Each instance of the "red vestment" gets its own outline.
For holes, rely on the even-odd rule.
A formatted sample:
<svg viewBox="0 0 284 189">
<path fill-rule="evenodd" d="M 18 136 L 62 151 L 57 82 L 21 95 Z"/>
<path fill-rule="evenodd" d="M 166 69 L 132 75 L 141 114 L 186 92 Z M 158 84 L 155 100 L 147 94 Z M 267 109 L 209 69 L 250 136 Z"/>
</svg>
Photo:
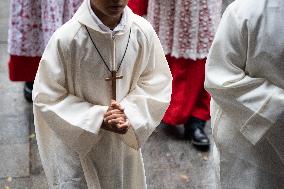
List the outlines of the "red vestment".
<svg viewBox="0 0 284 189">
<path fill-rule="evenodd" d="M 134 13 L 139 15 L 142 16 L 147 14 L 148 0 L 129 0 L 128 2 L 128 6 L 131 8 Z"/>
<path fill-rule="evenodd" d="M 210 100 L 210 96 L 204 88 L 205 70 L 205 65 L 206 59 L 199 59 L 195 61 L 190 59 L 178 58 L 167 56 L 168 63 L 173 77 L 172 89 L 172 93 L 170 105 L 165 114 L 163 120 L 166 123 L 172 125 L 183 124 L 187 121 L 189 117 L 193 116 L 202 120 L 210 120 L 210 106 L 209 108 Z"/>
</svg>

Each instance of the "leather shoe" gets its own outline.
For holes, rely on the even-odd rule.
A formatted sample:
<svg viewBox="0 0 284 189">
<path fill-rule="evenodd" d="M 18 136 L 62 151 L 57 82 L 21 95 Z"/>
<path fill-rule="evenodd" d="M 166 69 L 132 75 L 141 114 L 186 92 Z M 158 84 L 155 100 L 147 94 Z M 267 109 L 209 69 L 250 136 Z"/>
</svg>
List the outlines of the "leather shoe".
<svg viewBox="0 0 284 189">
<path fill-rule="evenodd" d="M 188 122 L 184 125 L 185 127 L 184 137 L 187 139 L 188 139 L 192 140 L 192 144 L 198 147 L 208 148 L 210 145 L 210 141 L 205 132 L 204 133 L 205 121 L 199 119 L 194 117 L 191 117 Z"/>
<path fill-rule="evenodd" d="M 32 102 L 32 95 L 33 85 L 33 81 L 31 82 L 25 82 L 24 89 L 24 95 L 25 99 L 29 102 Z"/>
</svg>

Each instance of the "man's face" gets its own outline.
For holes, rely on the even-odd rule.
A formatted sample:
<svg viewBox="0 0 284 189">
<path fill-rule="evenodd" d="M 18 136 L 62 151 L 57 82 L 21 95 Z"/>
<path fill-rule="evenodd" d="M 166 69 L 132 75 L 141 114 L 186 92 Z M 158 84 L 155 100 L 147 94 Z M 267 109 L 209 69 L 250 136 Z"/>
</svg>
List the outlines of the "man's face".
<svg viewBox="0 0 284 189">
<path fill-rule="evenodd" d="M 105 16 L 110 17 L 117 17 L 122 15 L 124 9 L 128 2 L 128 0 L 91 0 L 92 7 L 93 7 L 97 10 L 104 14 Z"/>
</svg>

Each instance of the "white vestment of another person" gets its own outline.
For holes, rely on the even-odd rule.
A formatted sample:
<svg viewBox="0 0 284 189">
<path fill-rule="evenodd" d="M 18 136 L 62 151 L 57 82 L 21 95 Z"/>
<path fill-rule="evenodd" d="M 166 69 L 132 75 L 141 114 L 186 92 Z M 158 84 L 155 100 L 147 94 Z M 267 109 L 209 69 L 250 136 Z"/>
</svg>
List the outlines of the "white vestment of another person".
<svg viewBox="0 0 284 189">
<path fill-rule="evenodd" d="M 36 78 L 33 93 L 36 133 L 40 155 L 50 188 L 81 189 L 85 188 L 94 189 L 146 189 L 145 175 L 141 153 L 141 147 L 157 126 L 169 104 L 171 92 L 171 75 L 159 39 L 151 26 L 145 19 L 134 14 L 127 6 L 124 11 L 125 25 L 122 30 L 115 32 L 116 62 L 118 66 L 124 55 L 125 49 L 127 48 L 124 58 L 117 75 L 122 75 L 123 79 L 117 80 L 117 101 L 121 103 L 132 126 L 124 136 L 101 129 L 104 114 L 110 105 L 111 93 L 111 82 L 104 79 L 110 77 L 110 73 L 99 54 L 100 53 L 111 69 L 112 63 L 113 45 L 112 32 L 103 31 L 94 16 L 95 16 L 90 7 L 90 2 L 85 0 L 73 18 L 56 31 L 49 42 L 44 52 Z M 88 35 L 86 27 L 97 47 L 97 51 Z"/>
<path fill-rule="evenodd" d="M 284 188 L 284 36 L 284 0 L 236 0 L 227 8 L 223 16 L 211 48 L 207 62 L 205 86 L 212 96 L 211 108 L 213 133 L 217 148 L 214 149 L 214 156 L 220 181 L 219 188 L 228 189 L 279 189 Z"/>
</svg>

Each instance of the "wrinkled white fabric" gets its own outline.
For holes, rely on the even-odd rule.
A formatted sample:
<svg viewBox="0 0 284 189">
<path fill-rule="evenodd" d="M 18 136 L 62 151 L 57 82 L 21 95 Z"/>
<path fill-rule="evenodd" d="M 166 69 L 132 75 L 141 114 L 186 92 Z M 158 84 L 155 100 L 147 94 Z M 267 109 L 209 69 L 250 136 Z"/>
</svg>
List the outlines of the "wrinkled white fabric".
<svg viewBox="0 0 284 189">
<path fill-rule="evenodd" d="M 130 122 L 132 127 L 124 136 L 100 129 L 103 120 L 103 116 L 107 109 L 111 98 L 111 82 L 104 81 L 110 74 L 99 56 L 88 35 L 85 26 L 87 27 L 100 52 L 111 68 L 112 54 L 112 34 L 101 30 L 92 17 L 88 8 L 86 0 L 76 13 L 74 17 L 55 32 L 48 44 L 43 55 L 35 81 L 33 93 L 35 122 L 37 139 L 41 158 L 50 188 L 58 188 L 121 189 L 146 188 L 143 164 L 140 148 L 145 142 L 160 121 L 170 101 L 171 85 L 171 75 L 161 46 L 158 38 L 150 24 L 143 18 L 133 14 L 131 10 L 127 7 L 125 11 L 128 15 L 127 23 L 123 31 L 118 32 L 115 37 L 117 62 L 122 59 L 126 46 L 131 27 L 130 42 L 125 57 L 118 74 L 123 75 L 123 79 L 117 81 L 117 100 L 121 103 Z"/>
<path fill-rule="evenodd" d="M 208 56 L 206 68 L 206 77 L 205 86 L 212 96 L 211 110 L 212 122 L 214 137 L 220 157 L 219 165 L 220 171 L 220 186 L 223 188 L 243 188 L 252 189 L 283 188 L 284 184 L 284 91 L 284 40 L 283 36 L 284 30 L 284 1 L 278 0 L 235 0 L 227 9 L 224 13 Z"/>
<path fill-rule="evenodd" d="M 221 9 L 221 0 L 149 0 L 147 14 L 147 18 L 153 26 L 159 37 L 163 46 L 165 53 L 176 58 L 184 58 L 193 60 L 206 58 L 210 47 L 218 24 L 220 19 Z"/>
</svg>

